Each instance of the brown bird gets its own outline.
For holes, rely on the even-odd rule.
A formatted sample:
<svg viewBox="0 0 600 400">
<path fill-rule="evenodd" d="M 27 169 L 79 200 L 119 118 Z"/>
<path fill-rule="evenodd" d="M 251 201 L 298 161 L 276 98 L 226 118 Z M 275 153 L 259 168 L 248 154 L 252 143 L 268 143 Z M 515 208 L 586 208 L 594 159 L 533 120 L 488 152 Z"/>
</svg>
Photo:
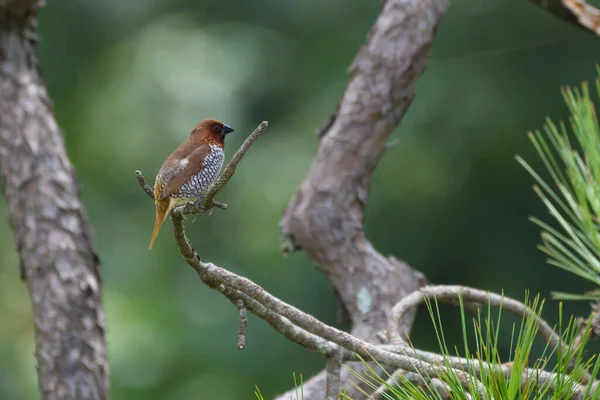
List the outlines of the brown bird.
<svg viewBox="0 0 600 400">
<path fill-rule="evenodd" d="M 205 192 L 218 175 L 223 165 L 224 159 L 224 140 L 227 133 L 234 132 L 232 128 L 218 120 L 209 118 L 200 122 L 195 126 L 187 140 L 178 147 L 165 161 L 156 177 L 154 188 L 154 197 L 156 208 L 156 218 L 149 249 L 153 247 L 163 222 L 175 206 L 193 202 L 198 208 Z"/>
</svg>

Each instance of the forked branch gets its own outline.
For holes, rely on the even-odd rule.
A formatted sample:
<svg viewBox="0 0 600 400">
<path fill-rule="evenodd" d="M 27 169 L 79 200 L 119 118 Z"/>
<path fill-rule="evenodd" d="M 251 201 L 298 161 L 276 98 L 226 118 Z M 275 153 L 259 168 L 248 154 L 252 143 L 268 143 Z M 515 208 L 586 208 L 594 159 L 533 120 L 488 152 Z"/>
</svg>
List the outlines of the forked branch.
<svg viewBox="0 0 600 400">
<path fill-rule="evenodd" d="M 246 310 L 258 316 L 287 338 L 321 355 L 326 360 L 327 382 L 326 394 L 328 399 L 336 399 L 340 391 L 340 371 L 342 361 L 372 360 L 395 369 L 416 374 L 425 380 L 439 383 L 449 373 L 458 378 L 463 386 L 483 399 L 492 398 L 478 376 L 471 374 L 472 360 L 450 357 L 414 349 L 403 341 L 397 328 L 401 323 L 402 318 L 428 297 L 456 303 L 459 296 L 463 296 L 466 301 L 479 304 L 490 302 L 497 307 L 503 308 L 518 315 L 533 315 L 534 311 L 522 303 L 499 295 L 460 286 L 428 286 L 406 297 L 393 307 L 389 319 L 389 333 L 396 345 L 375 345 L 328 325 L 275 297 L 250 280 L 210 263 L 203 262 L 185 234 L 184 217 L 187 208 L 181 207 L 172 211 L 172 217 L 175 241 L 186 263 L 196 271 L 200 279 L 208 286 L 219 291 L 233 304 L 237 307 L 240 323 L 238 331 L 238 347 L 245 346 Z M 264 121 L 244 143 L 225 169 L 223 174 L 210 189 L 210 196 L 205 196 L 205 211 L 214 206 L 214 197 L 233 175 L 236 167 L 254 141 L 266 126 Z M 565 346 L 545 321 L 539 319 L 540 333 L 553 348 Z M 141 172 L 137 170 L 137 181 L 149 197 L 152 193 Z M 509 367 L 497 365 L 492 368 L 493 372 L 509 374 Z M 535 370 L 538 376 L 550 379 L 554 376 L 548 372 Z M 575 382 L 577 393 L 584 393 L 588 387 Z M 382 390 L 378 389 L 375 395 L 382 395 Z M 592 382 L 593 387 L 597 386 L 597 382 Z"/>
</svg>

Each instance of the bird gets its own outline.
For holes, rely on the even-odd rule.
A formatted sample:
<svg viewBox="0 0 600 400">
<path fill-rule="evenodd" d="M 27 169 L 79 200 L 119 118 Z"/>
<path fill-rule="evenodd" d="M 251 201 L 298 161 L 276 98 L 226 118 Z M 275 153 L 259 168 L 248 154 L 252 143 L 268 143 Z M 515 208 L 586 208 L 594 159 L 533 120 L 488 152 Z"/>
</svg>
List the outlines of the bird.
<svg viewBox="0 0 600 400">
<path fill-rule="evenodd" d="M 165 161 L 157 174 L 154 186 L 153 195 L 156 208 L 156 217 L 149 248 L 152 249 L 163 223 L 174 207 L 192 202 L 198 208 L 205 192 L 220 173 L 224 160 L 225 136 L 234 131 L 230 126 L 218 120 L 211 118 L 207 118 L 196 124 L 186 141 L 181 144 Z"/>
</svg>

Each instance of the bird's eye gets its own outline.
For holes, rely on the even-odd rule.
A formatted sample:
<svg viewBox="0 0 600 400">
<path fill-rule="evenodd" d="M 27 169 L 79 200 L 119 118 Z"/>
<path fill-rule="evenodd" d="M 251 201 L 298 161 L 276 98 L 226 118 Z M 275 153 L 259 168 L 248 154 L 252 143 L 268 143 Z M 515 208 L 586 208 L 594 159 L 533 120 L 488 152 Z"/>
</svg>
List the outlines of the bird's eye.
<svg viewBox="0 0 600 400">
<path fill-rule="evenodd" d="M 220 132 L 221 130 L 221 129 L 220 125 L 216 124 L 213 125 L 213 130 L 216 132 Z"/>
</svg>

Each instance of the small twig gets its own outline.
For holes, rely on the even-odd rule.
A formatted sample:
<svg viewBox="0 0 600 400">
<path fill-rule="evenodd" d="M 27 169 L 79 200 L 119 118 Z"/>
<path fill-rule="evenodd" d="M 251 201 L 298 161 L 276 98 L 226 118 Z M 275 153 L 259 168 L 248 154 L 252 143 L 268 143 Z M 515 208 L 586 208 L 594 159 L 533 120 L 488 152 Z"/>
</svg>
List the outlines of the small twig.
<svg viewBox="0 0 600 400">
<path fill-rule="evenodd" d="M 342 361 L 342 356 L 343 354 L 342 349 L 336 346 L 335 350 L 332 356 L 326 358 L 326 391 L 325 400 L 338 400 L 340 392 L 340 377 Z"/>
<path fill-rule="evenodd" d="M 148 196 L 152 199 L 154 199 L 154 195 L 153 190 L 147 182 L 145 178 L 140 170 L 136 170 L 136 176 L 137 180 L 141 187 Z"/>
<path fill-rule="evenodd" d="M 239 291 L 226 288 L 222 288 L 221 292 L 231 300 L 236 299 L 242 299 L 248 310 L 271 325 L 277 331 L 293 342 L 298 344 L 326 358 L 331 356 L 337 350 L 338 346 L 306 331 L 296 326 L 288 319 L 279 315 L 255 300 L 243 293 Z M 359 361 L 358 356 L 354 360 Z M 347 355 L 346 351 L 343 355 Z"/>
<path fill-rule="evenodd" d="M 247 316 L 246 309 L 243 300 L 239 299 L 235 302 L 238 309 L 238 350 L 244 350 L 246 345 L 246 338 Z"/>
</svg>

